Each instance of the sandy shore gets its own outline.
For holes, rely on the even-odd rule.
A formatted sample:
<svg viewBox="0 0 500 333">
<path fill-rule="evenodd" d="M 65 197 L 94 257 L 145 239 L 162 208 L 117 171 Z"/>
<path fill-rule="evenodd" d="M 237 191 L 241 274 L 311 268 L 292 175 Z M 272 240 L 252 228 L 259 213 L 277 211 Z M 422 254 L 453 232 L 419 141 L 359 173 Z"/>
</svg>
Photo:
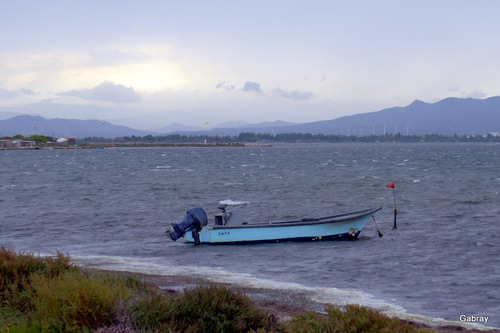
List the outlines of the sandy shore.
<svg viewBox="0 0 500 333">
<path fill-rule="evenodd" d="M 303 293 L 286 290 L 258 288 L 249 288 L 226 284 L 234 290 L 240 291 L 249 297 L 254 303 L 256 307 L 271 316 L 272 320 L 280 323 L 291 319 L 294 315 L 308 311 L 314 311 L 322 314 L 325 306 L 310 299 Z M 159 289 L 168 294 L 174 295 L 193 288 L 200 286 L 213 284 L 213 282 L 198 278 L 192 278 L 187 276 L 163 275 L 150 275 L 138 273 L 114 271 L 108 273 L 136 277 L 151 286 Z M 493 332 L 500 333 L 500 330 L 472 329 L 454 325 L 440 326 L 432 326 L 414 321 L 401 320 L 418 328 L 426 328 L 445 333 L 453 332 L 476 333 Z"/>
</svg>

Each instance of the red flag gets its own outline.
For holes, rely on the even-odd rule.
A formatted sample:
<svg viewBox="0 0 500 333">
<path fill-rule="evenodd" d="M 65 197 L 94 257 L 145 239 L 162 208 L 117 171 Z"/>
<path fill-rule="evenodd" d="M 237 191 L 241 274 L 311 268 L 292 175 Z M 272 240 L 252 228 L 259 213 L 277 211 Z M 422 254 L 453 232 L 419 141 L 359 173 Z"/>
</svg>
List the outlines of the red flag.
<svg viewBox="0 0 500 333">
<path fill-rule="evenodd" d="M 395 184 L 393 183 L 390 185 L 386 185 L 387 188 L 391 188 L 394 189 L 395 188 Z"/>
</svg>

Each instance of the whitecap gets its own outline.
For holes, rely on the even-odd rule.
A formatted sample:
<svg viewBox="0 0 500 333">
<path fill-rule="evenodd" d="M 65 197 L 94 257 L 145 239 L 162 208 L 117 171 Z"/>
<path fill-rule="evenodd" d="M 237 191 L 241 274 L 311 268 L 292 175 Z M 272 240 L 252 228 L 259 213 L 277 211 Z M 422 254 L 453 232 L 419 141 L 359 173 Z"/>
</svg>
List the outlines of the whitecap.
<svg viewBox="0 0 500 333">
<path fill-rule="evenodd" d="M 120 271 L 140 273 L 151 275 L 198 277 L 216 283 L 223 283 L 247 288 L 279 290 L 292 293 L 297 293 L 313 301 L 323 305 L 331 304 L 337 306 L 344 306 L 350 304 L 356 304 L 372 308 L 392 317 L 423 323 L 435 327 L 447 325 L 460 326 L 470 329 L 489 330 L 494 329 L 480 324 L 473 324 L 414 314 L 407 313 L 403 307 L 378 298 L 368 293 L 350 289 L 341 289 L 333 287 L 310 287 L 298 283 L 278 281 L 262 278 L 258 278 L 248 273 L 233 273 L 217 267 L 166 265 L 158 263 L 152 258 L 134 258 L 110 256 L 87 256 L 83 257 L 73 256 L 73 260 L 78 264 L 97 269 L 113 271 Z"/>
<path fill-rule="evenodd" d="M 241 205 L 250 204 L 250 202 L 242 201 L 235 201 L 228 199 L 220 201 L 219 200 L 219 204 L 234 205 Z"/>
</svg>

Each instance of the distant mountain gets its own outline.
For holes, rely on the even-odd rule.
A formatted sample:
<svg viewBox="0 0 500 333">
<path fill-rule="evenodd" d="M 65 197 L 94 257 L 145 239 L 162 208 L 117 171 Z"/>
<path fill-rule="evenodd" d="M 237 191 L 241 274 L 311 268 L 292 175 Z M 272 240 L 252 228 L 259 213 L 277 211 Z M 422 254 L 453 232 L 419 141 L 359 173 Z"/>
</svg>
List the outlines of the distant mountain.
<svg viewBox="0 0 500 333">
<path fill-rule="evenodd" d="M 155 132 L 160 133 L 168 133 L 180 131 L 189 131 L 187 132 L 196 131 L 200 131 L 204 129 L 200 127 L 190 126 L 186 126 L 179 123 L 174 122 L 164 127 L 158 128 L 154 130 Z"/>
<path fill-rule="evenodd" d="M 296 123 L 292 123 L 278 120 L 279 121 L 269 122 L 265 122 L 254 124 L 250 124 L 243 127 L 245 128 L 273 128 L 289 126 L 297 125 Z"/>
<path fill-rule="evenodd" d="M 289 123 L 281 121 L 248 124 L 244 122 L 234 122 L 222 124 L 215 128 L 190 127 L 175 123 L 154 131 L 139 130 L 124 126 L 117 126 L 107 122 L 97 120 L 47 119 L 37 116 L 22 115 L 0 120 L 0 136 L 12 136 L 18 134 L 26 135 L 39 134 L 58 137 L 73 137 L 80 138 L 92 136 L 109 138 L 124 136 L 164 135 L 169 134 L 202 135 L 238 135 L 243 132 L 265 133 L 270 134 L 291 133 L 332 134 L 354 135 L 389 134 L 399 133 L 413 135 L 436 134 L 450 135 L 477 134 L 485 134 L 495 132 L 500 132 L 500 97 L 492 97 L 483 100 L 473 99 L 448 98 L 435 103 L 427 103 L 417 100 L 405 107 L 396 107 L 384 109 L 376 112 L 358 114 L 329 120 L 298 124 Z M 34 107 L 30 106 L 29 110 L 36 111 Z"/>
<path fill-rule="evenodd" d="M 0 112 L 0 120 L 8 119 L 19 115 L 22 115 L 22 113 L 14 112 Z"/>
<path fill-rule="evenodd" d="M 170 127 L 168 119 L 183 119 L 187 112 L 191 112 L 194 114 L 210 114 L 215 111 L 209 108 L 194 108 L 187 111 L 182 109 L 169 109 L 157 112 L 143 114 L 140 112 L 135 112 L 135 115 L 131 116 L 125 116 L 121 115 L 117 117 L 107 118 L 111 123 L 145 130 L 149 130 L 160 133 L 164 133 L 164 127 Z M 207 128 L 212 128 L 214 124 L 207 125 L 205 119 L 199 119 L 199 123 L 194 126 L 186 126 L 173 122 L 177 126 L 185 127 L 184 129 L 175 129 L 189 131 L 197 130 L 201 131 Z"/>
<path fill-rule="evenodd" d="M 5 107 L 0 107 L 0 114 L 10 113 L 14 113 L 18 115 L 41 115 L 47 118 L 60 118 L 63 114 L 62 119 L 71 119 L 84 117 L 91 114 L 100 114 L 105 115 L 110 118 L 119 116 L 123 118 L 124 110 L 115 108 L 93 105 L 63 104 L 56 103 L 51 100 L 46 100 L 21 106 Z M 119 125 L 125 125 L 124 123 Z"/>
<path fill-rule="evenodd" d="M 274 122 L 267 126 L 261 125 L 250 125 L 240 128 L 215 129 L 198 133 L 205 135 L 237 135 L 242 132 L 251 132 L 269 134 L 294 133 L 360 135 L 381 135 L 385 133 L 392 134 L 397 133 L 413 135 L 438 134 L 449 135 L 457 134 L 462 135 L 485 134 L 495 132 L 500 133 L 500 97 L 492 97 L 484 100 L 472 99 L 448 98 L 435 103 L 427 103 L 417 100 L 405 107 L 396 107 L 384 109 L 376 112 L 358 114 L 329 120 L 306 123 L 278 126 Z"/>
<path fill-rule="evenodd" d="M 342 117 L 336 119 L 295 125 L 277 128 L 275 133 L 296 133 L 360 135 L 395 133 L 414 135 L 437 134 L 449 135 L 458 134 L 484 134 L 492 132 L 500 132 L 500 97 L 492 97 L 484 100 L 472 99 L 448 98 L 435 103 L 427 103 L 417 100 L 405 107 L 396 107 L 385 109 L 375 112 Z"/>
<path fill-rule="evenodd" d="M 232 121 L 226 122 L 219 124 L 216 125 L 215 128 L 241 128 L 246 126 L 250 124 L 249 123 L 245 121 L 239 120 L 241 121 Z"/>
<path fill-rule="evenodd" d="M 242 126 L 232 127 L 228 126 L 235 123 L 242 124 L 245 122 L 234 122 L 226 123 L 219 125 L 214 129 L 201 131 L 202 132 L 190 133 L 195 135 L 199 133 L 205 135 L 232 135 L 236 136 L 243 132 L 262 133 L 276 134 L 285 132 L 276 129 L 280 128 L 284 128 L 296 125 L 298 124 L 281 121 L 275 121 L 273 122 L 265 122 L 254 124 L 249 124 L 247 123 Z M 183 132 L 184 135 L 189 133 Z"/>
<path fill-rule="evenodd" d="M 110 138 L 126 136 L 142 136 L 150 134 L 156 135 L 156 133 L 134 129 L 123 126 L 117 126 L 105 121 L 93 120 L 57 119 L 48 119 L 38 116 L 22 115 L 0 121 L 0 136 L 13 136 L 19 134 L 25 136 L 38 135 L 42 135 L 54 137 L 73 137 L 77 138 L 92 137 L 99 137 Z"/>
</svg>

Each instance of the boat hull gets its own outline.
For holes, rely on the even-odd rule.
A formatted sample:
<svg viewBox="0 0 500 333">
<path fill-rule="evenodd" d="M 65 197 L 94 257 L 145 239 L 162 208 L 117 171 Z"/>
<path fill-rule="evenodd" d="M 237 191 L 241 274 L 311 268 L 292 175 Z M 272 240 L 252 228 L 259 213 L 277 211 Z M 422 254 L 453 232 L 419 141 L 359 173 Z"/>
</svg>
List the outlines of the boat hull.
<svg viewBox="0 0 500 333">
<path fill-rule="evenodd" d="M 260 243 L 269 243 L 289 241 L 316 241 L 344 239 L 356 239 L 372 215 L 382 208 L 377 208 L 351 213 L 316 219 L 308 219 L 297 221 L 278 222 L 261 224 L 230 226 L 205 226 L 199 233 L 201 244 L 237 244 Z M 195 241 L 191 233 L 189 232 L 184 235 L 188 243 L 194 243 Z"/>
</svg>

